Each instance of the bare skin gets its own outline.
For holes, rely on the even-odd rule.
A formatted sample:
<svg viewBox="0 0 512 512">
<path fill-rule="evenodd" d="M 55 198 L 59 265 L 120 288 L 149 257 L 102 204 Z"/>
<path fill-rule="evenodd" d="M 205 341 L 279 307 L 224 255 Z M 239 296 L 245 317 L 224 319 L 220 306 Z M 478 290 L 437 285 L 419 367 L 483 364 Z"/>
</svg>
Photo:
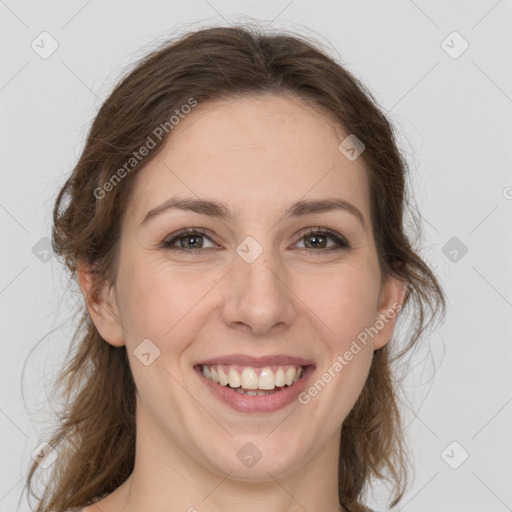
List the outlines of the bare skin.
<svg viewBox="0 0 512 512">
<path fill-rule="evenodd" d="M 307 405 L 297 401 L 272 413 L 252 414 L 237 412 L 211 394 L 192 367 L 202 359 L 241 353 L 255 356 L 285 354 L 310 359 L 316 366 L 310 386 L 346 352 L 358 335 L 403 301 L 405 284 L 391 277 L 383 286 L 372 232 L 368 183 L 362 157 L 350 162 L 337 147 L 348 134 L 303 101 L 273 94 L 199 105 L 175 127 L 162 152 L 142 170 L 122 225 L 119 266 L 115 284 L 105 286 L 99 301 L 90 300 L 91 278 L 85 266 L 79 267 L 79 280 L 91 317 L 104 340 L 115 346 L 126 346 L 137 389 L 137 431 L 135 468 L 127 481 L 105 499 L 85 508 L 85 512 L 172 512 L 240 512 L 326 511 L 339 512 L 337 471 L 341 424 L 357 400 L 368 375 L 374 351 L 389 343 L 397 315 L 386 323 Z M 222 201 L 238 215 L 224 220 L 189 211 L 170 209 L 141 224 L 147 212 L 174 196 Z M 281 219 L 282 214 L 294 201 L 319 199 L 336 196 L 355 205 L 364 220 L 343 209 Z M 159 348 L 160 356 L 147 367 L 134 355 L 135 348 L 147 338 Z M 235 250 L 250 235 L 264 250 L 256 260 L 248 264 Z M 240 462 L 236 452 L 249 441 L 263 453 L 261 459 L 250 469 Z M 323 241 L 303 233 L 307 228 L 329 229 L 349 240 L 350 248 L 339 248 L 329 234 Z M 182 251 L 161 246 L 185 227 L 206 229 L 206 234 L 192 235 L 173 244 Z M 188 247 L 198 241 L 204 245 L 193 254 Z"/>
</svg>

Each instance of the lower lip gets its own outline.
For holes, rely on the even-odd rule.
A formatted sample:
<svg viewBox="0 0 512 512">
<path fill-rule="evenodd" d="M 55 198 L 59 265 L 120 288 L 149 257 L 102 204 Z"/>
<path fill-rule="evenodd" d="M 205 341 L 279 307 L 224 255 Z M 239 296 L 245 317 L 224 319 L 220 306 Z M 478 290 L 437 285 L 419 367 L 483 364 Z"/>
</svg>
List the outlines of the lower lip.
<svg viewBox="0 0 512 512">
<path fill-rule="evenodd" d="M 297 399 L 298 396 L 306 386 L 306 382 L 314 370 L 314 365 L 309 365 L 304 369 L 301 378 L 290 386 L 285 387 L 278 391 L 269 395 L 257 396 L 250 396 L 241 394 L 234 389 L 227 386 L 220 385 L 205 377 L 202 372 L 201 365 L 197 365 L 194 369 L 208 389 L 219 399 L 236 410 L 247 413 L 262 413 L 273 412 L 285 407 Z"/>
</svg>

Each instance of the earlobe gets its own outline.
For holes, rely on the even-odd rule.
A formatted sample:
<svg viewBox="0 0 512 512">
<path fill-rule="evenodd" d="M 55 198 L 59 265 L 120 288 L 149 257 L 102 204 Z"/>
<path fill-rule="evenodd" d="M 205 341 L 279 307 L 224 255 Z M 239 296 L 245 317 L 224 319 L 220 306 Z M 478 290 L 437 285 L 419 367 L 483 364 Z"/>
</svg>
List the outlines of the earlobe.
<svg viewBox="0 0 512 512">
<path fill-rule="evenodd" d="M 95 277 L 89 265 L 80 262 L 77 266 L 77 278 L 91 319 L 102 338 L 113 346 L 122 346 L 125 344 L 117 302 L 114 288 L 109 282 L 97 282 Z"/>
<path fill-rule="evenodd" d="M 391 339 L 398 315 L 404 302 L 407 290 L 407 283 L 395 277 L 389 277 L 383 288 L 379 302 L 378 314 L 375 323 L 375 328 L 379 331 L 374 340 L 374 350 L 378 350 L 387 344 Z"/>
</svg>

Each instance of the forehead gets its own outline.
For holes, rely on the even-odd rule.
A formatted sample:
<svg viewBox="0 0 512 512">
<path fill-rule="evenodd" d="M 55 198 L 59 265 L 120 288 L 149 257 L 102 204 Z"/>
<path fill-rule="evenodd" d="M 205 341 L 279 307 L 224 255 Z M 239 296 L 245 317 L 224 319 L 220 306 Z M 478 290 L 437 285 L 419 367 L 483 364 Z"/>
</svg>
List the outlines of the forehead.
<svg viewBox="0 0 512 512">
<path fill-rule="evenodd" d="M 369 216 L 369 205 L 367 175 L 362 157 L 350 162 L 338 149 L 339 144 L 348 134 L 325 112 L 299 99 L 267 94 L 263 95 L 201 103 L 175 125 L 161 152 L 138 174 L 130 211 L 140 221 L 148 210 L 176 194 L 202 198 L 217 199 L 230 205 L 233 211 L 242 215 L 258 212 L 281 212 L 284 206 L 300 199 L 314 199 L 334 195 L 354 203 L 363 213 L 365 217 Z"/>
</svg>

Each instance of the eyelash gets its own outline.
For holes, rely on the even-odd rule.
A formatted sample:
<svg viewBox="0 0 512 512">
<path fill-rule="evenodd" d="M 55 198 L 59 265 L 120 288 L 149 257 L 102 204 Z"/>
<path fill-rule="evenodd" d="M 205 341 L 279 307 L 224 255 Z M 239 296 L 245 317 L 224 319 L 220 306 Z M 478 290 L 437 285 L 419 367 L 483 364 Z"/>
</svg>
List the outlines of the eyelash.
<svg viewBox="0 0 512 512">
<path fill-rule="evenodd" d="M 331 247 L 320 249 L 304 248 L 308 251 L 317 252 L 346 249 L 350 249 L 351 247 L 347 240 L 336 232 L 326 228 L 315 227 L 317 228 L 310 228 L 300 234 L 299 241 L 314 234 L 317 235 L 326 235 L 339 245 L 336 247 Z M 162 247 L 169 250 L 177 250 L 192 253 L 196 253 L 206 250 L 199 248 L 187 248 L 172 246 L 181 238 L 194 235 L 202 235 L 214 242 L 206 233 L 206 230 L 202 228 L 186 228 L 172 235 L 172 238 L 163 242 Z"/>
</svg>

